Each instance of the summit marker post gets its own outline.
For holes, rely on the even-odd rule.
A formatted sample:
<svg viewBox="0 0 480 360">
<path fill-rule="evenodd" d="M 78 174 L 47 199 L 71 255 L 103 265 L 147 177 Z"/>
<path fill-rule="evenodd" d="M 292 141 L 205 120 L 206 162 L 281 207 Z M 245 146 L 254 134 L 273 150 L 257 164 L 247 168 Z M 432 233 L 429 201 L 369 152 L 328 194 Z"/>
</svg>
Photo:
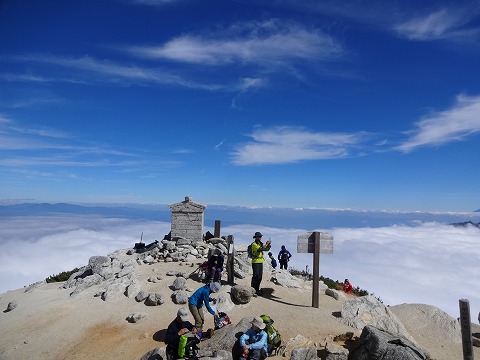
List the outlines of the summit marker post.
<svg viewBox="0 0 480 360">
<path fill-rule="evenodd" d="M 333 238 L 330 234 L 316 231 L 303 234 L 297 237 L 297 253 L 313 253 L 313 276 L 312 299 L 312 307 L 319 308 L 319 275 L 320 253 L 331 254 L 333 253 Z"/>
</svg>

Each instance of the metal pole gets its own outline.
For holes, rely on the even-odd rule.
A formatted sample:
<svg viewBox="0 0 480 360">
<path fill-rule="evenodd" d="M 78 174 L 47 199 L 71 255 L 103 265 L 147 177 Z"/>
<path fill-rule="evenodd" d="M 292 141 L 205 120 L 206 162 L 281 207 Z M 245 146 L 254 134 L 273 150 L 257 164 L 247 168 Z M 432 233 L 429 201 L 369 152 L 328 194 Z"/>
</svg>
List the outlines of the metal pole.
<svg viewBox="0 0 480 360">
<path fill-rule="evenodd" d="M 470 312 L 469 301 L 466 299 L 459 299 L 460 316 L 460 320 L 462 337 L 463 357 L 464 360 L 474 360 L 473 347 L 472 341 L 471 324 Z"/>
<path fill-rule="evenodd" d="M 320 232 L 315 231 L 311 234 L 314 236 L 314 247 L 313 270 L 313 279 L 312 300 L 312 307 L 319 308 L 319 272 L 320 250 Z"/>
</svg>

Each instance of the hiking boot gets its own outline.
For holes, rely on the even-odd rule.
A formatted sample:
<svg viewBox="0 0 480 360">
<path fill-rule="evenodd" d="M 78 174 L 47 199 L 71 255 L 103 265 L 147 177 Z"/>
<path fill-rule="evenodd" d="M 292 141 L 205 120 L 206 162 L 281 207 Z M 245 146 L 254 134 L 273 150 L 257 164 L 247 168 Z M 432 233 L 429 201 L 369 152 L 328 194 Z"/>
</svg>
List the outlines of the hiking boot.
<svg viewBox="0 0 480 360">
<path fill-rule="evenodd" d="M 204 336 L 207 339 L 211 338 L 213 336 L 214 332 L 215 331 L 211 328 L 209 328 L 206 332 Z"/>
</svg>

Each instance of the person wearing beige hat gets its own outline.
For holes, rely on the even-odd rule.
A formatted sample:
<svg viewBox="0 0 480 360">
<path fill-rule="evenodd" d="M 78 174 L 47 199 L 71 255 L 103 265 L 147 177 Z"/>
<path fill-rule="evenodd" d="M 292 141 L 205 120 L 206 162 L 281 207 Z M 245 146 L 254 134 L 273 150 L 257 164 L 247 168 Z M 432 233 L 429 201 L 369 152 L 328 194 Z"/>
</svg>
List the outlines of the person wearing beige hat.
<svg viewBox="0 0 480 360">
<path fill-rule="evenodd" d="M 197 333 L 197 329 L 189 321 L 189 315 L 188 311 L 184 306 L 178 310 L 176 318 L 171 322 L 167 329 L 165 336 L 165 342 L 167 345 L 166 351 L 168 359 L 176 359 L 179 345 L 180 336 L 190 331 L 193 333 Z"/>
<path fill-rule="evenodd" d="M 251 326 L 240 338 L 239 340 L 241 351 L 240 360 L 260 360 L 265 359 L 268 355 L 267 334 L 264 330 L 266 326 L 261 317 L 257 316 L 250 322 Z"/>
</svg>

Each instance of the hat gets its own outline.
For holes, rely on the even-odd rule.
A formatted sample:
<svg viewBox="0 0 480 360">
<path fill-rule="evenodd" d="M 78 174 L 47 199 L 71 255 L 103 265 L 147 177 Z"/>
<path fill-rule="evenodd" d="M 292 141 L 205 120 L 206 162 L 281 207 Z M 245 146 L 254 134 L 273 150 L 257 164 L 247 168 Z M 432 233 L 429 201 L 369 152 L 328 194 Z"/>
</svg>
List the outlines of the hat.
<svg viewBox="0 0 480 360">
<path fill-rule="evenodd" d="M 266 327 L 266 324 L 264 323 L 262 318 L 258 316 L 259 317 L 255 317 L 250 323 L 251 324 L 256 327 L 257 327 L 262 330 Z"/>
<path fill-rule="evenodd" d="M 210 283 L 210 290 L 215 293 L 219 291 L 220 287 L 220 283 L 218 282 L 214 282 Z"/>
<path fill-rule="evenodd" d="M 262 236 L 261 232 L 255 232 L 255 236 L 254 234 L 253 238 L 259 237 L 262 237 L 263 235 Z"/>
<path fill-rule="evenodd" d="M 184 322 L 189 320 L 189 316 L 186 308 L 184 307 L 183 307 L 179 309 L 177 313 L 177 316 Z"/>
</svg>

